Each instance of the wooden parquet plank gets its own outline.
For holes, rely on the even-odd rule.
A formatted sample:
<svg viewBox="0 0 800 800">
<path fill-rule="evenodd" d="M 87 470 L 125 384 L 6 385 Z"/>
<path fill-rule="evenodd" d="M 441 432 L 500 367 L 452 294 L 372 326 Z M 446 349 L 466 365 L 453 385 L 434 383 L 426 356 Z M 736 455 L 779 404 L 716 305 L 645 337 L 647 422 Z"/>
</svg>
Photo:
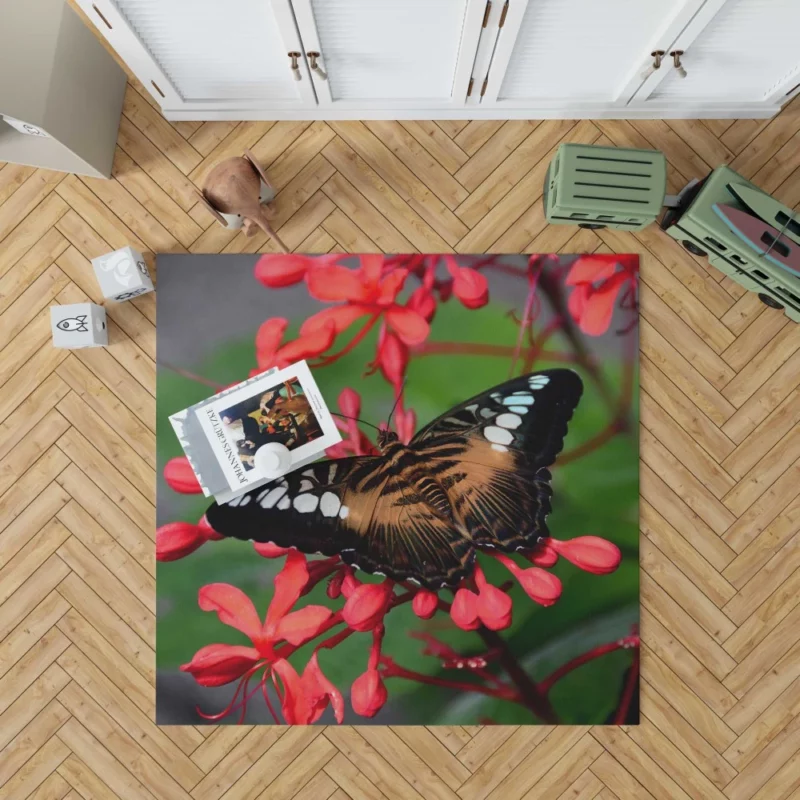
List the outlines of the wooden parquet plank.
<svg viewBox="0 0 800 800">
<path fill-rule="evenodd" d="M 541 199 L 543 175 L 559 141 L 663 148 L 669 160 L 669 192 L 725 161 L 790 206 L 800 205 L 799 100 L 773 120 L 576 121 L 166 122 L 145 87 L 132 80 L 127 91 L 111 182 L 11 165 L 0 169 L 0 797 L 210 800 L 485 800 L 647 800 L 789 800 L 800 790 L 800 329 L 653 227 L 634 234 L 546 225 Z M 251 147 L 278 190 L 275 225 L 290 248 L 308 252 L 386 251 L 631 252 L 641 254 L 641 332 L 642 724 L 619 729 L 486 726 L 426 728 L 157 727 L 154 723 L 154 630 L 155 296 L 108 306 L 109 348 L 69 352 L 50 347 L 48 305 L 101 300 L 89 260 L 110 249 L 132 244 L 153 264 L 153 252 L 275 252 L 275 245 L 260 232 L 251 238 L 218 226 L 198 201 L 197 189 L 215 163 Z"/>
</svg>

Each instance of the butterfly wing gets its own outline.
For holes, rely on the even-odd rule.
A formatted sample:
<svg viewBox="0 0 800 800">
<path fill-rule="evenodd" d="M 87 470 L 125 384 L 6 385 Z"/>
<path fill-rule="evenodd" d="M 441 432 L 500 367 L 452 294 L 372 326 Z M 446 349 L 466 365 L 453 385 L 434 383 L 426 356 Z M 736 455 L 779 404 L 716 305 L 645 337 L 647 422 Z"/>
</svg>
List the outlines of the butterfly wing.
<svg viewBox="0 0 800 800">
<path fill-rule="evenodd" d="M 458 524 L 476 545 L 510 551 L 533 548 L 540 538 L 548 536 L 546 518 L 551 509 L 550 466 L 562 448 L 567 426 L 582 393 L 582 381 L 572 370 L 558 369 L 520 376 L 467 400 L 433 421 L 415 436 L 410 446 L 428 459 L 431 472 L 447 492 Z"/>
<path fill-rule="evenodd" d="M 404 477 L 380 455 L 322 461 L 253 490 L 224 504 L 214 504 L 205 512 L 209 524 L 223 536 L 295 548 L 307 554 L 341 555 L 344 562 L 367 572 L 382 574 L 399 581 L 410 579 L 430 588 L 456 584 L 470 569 L 474 554 L 472 543 L 453 525 L 452 521 L 425 504 L 414 489 L 406 484 Z"/>
</svg>

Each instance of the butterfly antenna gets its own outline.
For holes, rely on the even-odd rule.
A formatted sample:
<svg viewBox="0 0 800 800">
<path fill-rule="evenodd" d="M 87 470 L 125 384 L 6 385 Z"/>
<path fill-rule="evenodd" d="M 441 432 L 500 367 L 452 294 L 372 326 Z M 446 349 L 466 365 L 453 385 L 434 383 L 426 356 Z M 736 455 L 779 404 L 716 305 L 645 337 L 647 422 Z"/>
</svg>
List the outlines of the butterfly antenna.
<svg viewBox="0 0 800 800">
<path fill-rule="evenodd" d="M 402 397 L 403 392 L 405 385 L 407 381 L 407 376 L 404 376 L 401 386 L 394 404 L 390 412 L 389 417 L 387 421 L 387 429 L 389 428 L 391 421 L 393 415 Z"/>
<path fill-rule="evenodd" d="M 379 427 L 363 419 L 331 411 L 330 413 L 335 416 L 346 419 L 353 420 L 360 423 L 367 425 L 377 430 L 381 430 Z"/>
</svg>

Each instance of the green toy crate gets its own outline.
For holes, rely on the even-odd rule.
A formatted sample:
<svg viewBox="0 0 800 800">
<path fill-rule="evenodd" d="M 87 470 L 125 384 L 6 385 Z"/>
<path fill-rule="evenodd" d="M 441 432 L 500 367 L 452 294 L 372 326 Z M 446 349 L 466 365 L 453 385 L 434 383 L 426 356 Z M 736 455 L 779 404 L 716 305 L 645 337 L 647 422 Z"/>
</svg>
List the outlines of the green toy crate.
<svg viewBox="0 0 800 800">
<path fill-rule="evenodd" d="M 800 322 L 800 278 L 768 261 L 750 248 L 742 239 L 737 236 L 713 210 L 713 205 L 720 202 L 744 211 L 748 211 L 727 187 L 729 183 L 743 184 L 763 193 L 760 189 L 727 166 L 721 166 L 714 170 L 690 191 L 682 194 L 680 205 L 666 212 L 660 226 L 668 235 L 677 240 L 690 252 L 698 256 L 708 256 L 710 263 L 729 277 L 747 289 L 757 293 L 762 302 L 772 307 L 784 309 L 787 316 L 796 322 Z"/>
<path fill-rule="evenodd" d="M 562 144 L 548 168 L 544 185 L 544 204 L 547 221 L 551 223 L 574 224 L 586 228 L 612 228 L 624 230 L 639 230 L 656 221 L 664 202 L 666 190 L 666 159 L 662 152 L 651 150 L 643 150 L 575 144 Z"/>
</svg>

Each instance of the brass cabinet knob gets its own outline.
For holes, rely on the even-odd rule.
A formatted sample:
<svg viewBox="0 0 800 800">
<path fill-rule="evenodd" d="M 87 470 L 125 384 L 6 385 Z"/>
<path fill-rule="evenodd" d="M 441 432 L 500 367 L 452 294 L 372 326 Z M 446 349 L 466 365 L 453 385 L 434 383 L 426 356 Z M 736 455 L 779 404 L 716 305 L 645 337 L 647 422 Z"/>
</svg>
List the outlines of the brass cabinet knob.
<svg viewBox="0 0 800 800">
<path fill-rule="evenodd" d="M 290 65 L 293 75 L 295 81 L 300 81 L 302 78 L 299 66 L 298 60 L 302 55 L 300 52 L 292 51 L 287 54 L 291 60 Z"/>
<path fill-rule="evenodd" d="M 641 74 L 642 80 L 645 80 L 657 70 L 661 67 L 662 60 L 666 52 L 661 50 L 657 50 L 650 53 L 653 60 L 652 64 L 643 72 Z"/>
<path fill-rule="evenodd" d="M 321 58 L 320 52 L 310 51 L 306 54 L 309 59 L 310 68 L 322 81 L 327 80 L 327 73 L 317 64 L 317 59 Z"/>
<path fill-rule="evenodd" d="M 683 79 L 687 76 L 687 72 L 681 62 L 681 56 L 685 53 L 681 50 L 670 51 L 670 57 L 672 55 L 674 67 L 677 71 L 679 77 Z"/>
</svg>

